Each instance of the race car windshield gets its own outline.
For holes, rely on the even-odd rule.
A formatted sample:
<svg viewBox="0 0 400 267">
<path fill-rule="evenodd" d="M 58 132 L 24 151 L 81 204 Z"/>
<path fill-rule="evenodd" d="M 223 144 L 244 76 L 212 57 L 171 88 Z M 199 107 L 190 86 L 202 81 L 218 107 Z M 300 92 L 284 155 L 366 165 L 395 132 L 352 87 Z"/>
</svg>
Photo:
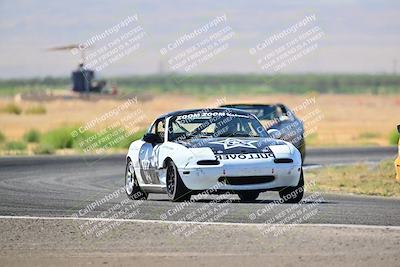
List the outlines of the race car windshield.
<svg viewBox="0 0 400 267">
<path fill-rule="evenodd" d="M 285 116 L 288 116 L 287 111 L 282 105 L 233 105 L 229 105 L 230 108 L 235 108 L 243 110 L 250 113 L 254 115 L 260 120 L 273 120 L 281 118 Z"/>
<path fill-rule="evenodd" d="M 264 128 L 257 119 L 250 115 L 221 112 L 206 112 L 202 113 L 192 113 L 171 117 L 169 123 L 169 132 L 168 136 L 169 141 L 181 140 L 195 138 L 235 137 L 268 137 L 268 135 Z"/>
</svg>

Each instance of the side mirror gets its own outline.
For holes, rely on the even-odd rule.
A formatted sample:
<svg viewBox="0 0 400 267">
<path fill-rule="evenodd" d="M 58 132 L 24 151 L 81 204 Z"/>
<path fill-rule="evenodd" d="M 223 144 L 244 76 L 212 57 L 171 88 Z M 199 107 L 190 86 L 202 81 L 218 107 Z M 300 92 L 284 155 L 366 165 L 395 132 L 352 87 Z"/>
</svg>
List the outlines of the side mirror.
<svg viewBox="0 0 400 267">
<path fill-rule="evenodd" d="M 153 144 L 158 143 L 162 143 L 162 141 L 159 135 L 152 133 L 146 133 L 143 137 L 143 141 L 145 141 L 145 142 Z"/>
<path fill-rule="evenodd" d="M 400 123 L 398 126 L 397 124 L 397 129 L 400 134 Z"/>
<path fill-rule="evenodd" d="M 267 133 L 272 137 L 275 139 L 280 139 L 282 136 L 281 132 L 279 130 L 275 129 L 271 129 L 267 130 Z"/>
</svg>

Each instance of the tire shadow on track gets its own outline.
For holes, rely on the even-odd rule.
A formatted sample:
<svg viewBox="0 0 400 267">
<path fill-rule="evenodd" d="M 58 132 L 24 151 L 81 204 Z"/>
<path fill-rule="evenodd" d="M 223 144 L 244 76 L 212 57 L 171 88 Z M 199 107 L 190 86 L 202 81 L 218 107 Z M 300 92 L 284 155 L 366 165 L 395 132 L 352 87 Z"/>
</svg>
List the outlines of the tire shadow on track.
<svg viewBox="0 0 400 267">
<path fill-rule="evenodd" d="M 218 199 L 219 204 L 220 203 L 229 202 L 235 204 L 264 204 L 262 205 L 268 204 L 277 203 L 277 200 L 261 200 L 247 201 L 243 201 L 236 199 L 233 200 L 228 198 L 224 198 L 226 199 Z M 324 205 L 337 204 L 339 203 L 335 201 L 325 201 L 327 200 L 321 201 L 315 201 L 309 200 L 311 201 L 305 200 L 307 201 L 301 201 L 300 204 L 307 204 L 305 205 L 314 204 L 320 204 Z M 211 198 L 210 199 L 206 199 L 192 200 L 189 202 L 202 204 L 203 203 L 210 203 L 216 200 Z M 178 202 L 172 202 L 168 199 L 148 199 L 145 201 L 158 202 L 168 202 L 172 204 L 175 203 L 180 203 Z M 278 204 L 287 205 L 293 205 L 293 203 L 280 203 Z"/>
</svg>

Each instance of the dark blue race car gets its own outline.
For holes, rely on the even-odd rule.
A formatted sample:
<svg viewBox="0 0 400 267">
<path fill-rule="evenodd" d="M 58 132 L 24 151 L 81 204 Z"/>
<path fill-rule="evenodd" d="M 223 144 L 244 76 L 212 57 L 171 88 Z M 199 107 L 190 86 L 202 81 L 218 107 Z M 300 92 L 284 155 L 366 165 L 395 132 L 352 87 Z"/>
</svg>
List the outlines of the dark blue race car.
<svg viewBox="0 0 400 267">
<path fill-rule="evenodd" d="M 233 108 L 243 110 L 253 114 L 258 118 L 268 131 L 272 129 L 278 130 L 273 133 L 269 131 L 275 138 L 284 140 L 290 142 L 300 151 L 303 163 L 305 158 L 305 151 L 304 128 L 303 122 L 295 116 L 293 112 L 286 106 L 282 104 L 230 104 L 228 105 L 223 105 L 220 107 L 229 108 Z"/>
</svg>

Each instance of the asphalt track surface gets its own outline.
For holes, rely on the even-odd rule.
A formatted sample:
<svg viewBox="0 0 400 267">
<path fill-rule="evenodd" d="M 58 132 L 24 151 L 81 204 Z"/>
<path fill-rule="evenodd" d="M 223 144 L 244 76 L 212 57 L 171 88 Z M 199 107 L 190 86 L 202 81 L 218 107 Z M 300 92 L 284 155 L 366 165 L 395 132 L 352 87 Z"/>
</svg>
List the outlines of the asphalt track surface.
<svg viewBox="0 0 400 267">
<path fill-rule="evenodd" d="M 124 193 L 115 194 L 111 199 L 89 211 L 87 206 L 102 199 L 114 192 L 119 192 L 124 182 L 124 172 L 125 162 L 124 155 L 98 156 L 50 156 L 28 157 L 0 157 L 0 216 L 13 216 L 66 217 L 70 216 L 87 217 L 95 217 L 106 213 L 126 198 Z M 400 198 L 369 197 L 348 195 L 320 194 L 317 199 L 312 197 L 301 204 L 302 208 L 318 209 L 316 213 L 302 222 L 316 224 L 342 224 L 400 226 Z M 278 193 L 262 193 L 257 201 L 250 203 L 240 203 L 235 195 L 229 196 L 219 201 L 228 203 L 223 207 L 228 210 L 224 215 L 215 219 L 216 222 L 248 223 L 263 223 L 285 211 L 293 211 L 295 205 L 289 204 L 273 205 L 273 201 L 278 199 Z M 329 164 L 350 164 L 361 161 L 373 162 L 386 158 L 394 159 L 397 152 L 397 147 L 377 148 L 312 149 L 308 151 L 305 168 Z M 134 208 L 140 210 L 132 219 L 177 221 L 182 219 L 191 220 L 188 216 L 213 203 L 218 196 L 210 196 L 187 205 L 181 208 L 175 203 L 169 202 L 166 195 L 160 194 L 152 194 L 148 200 L 140 203 Z M 268 203 L 270 208 L 266 210 Z"/>
</svg>

